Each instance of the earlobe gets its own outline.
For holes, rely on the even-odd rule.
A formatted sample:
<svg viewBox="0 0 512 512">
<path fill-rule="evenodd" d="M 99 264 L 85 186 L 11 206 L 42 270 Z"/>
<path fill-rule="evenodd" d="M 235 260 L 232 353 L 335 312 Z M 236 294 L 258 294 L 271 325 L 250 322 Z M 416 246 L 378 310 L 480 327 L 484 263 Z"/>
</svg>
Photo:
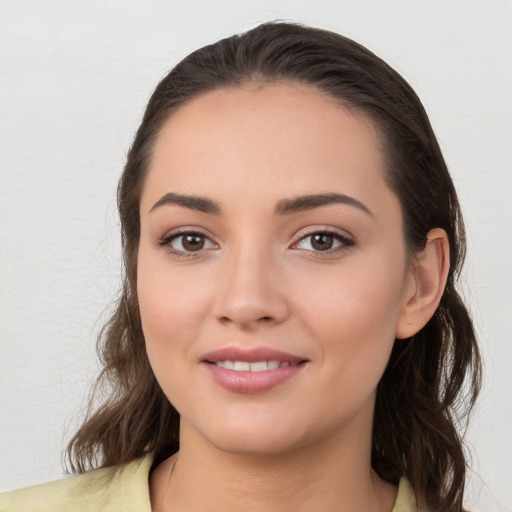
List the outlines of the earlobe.
<svg viewBox="0 0 512 512">
<path fill-rule="evenodd" d="M 395 336 L 398 339 L 408 338 L 417 333 L 429 320 L 436 310 L 443 294 L 450 266 L 449 243 L 447 235 L 443 229 L 435 228 L 430 231 L 427 236 L 427 242 L 423 251 L 418 254 L 409 277 L 411 283 L 408 287 L 404 305 L 398 319 Z"/>
</svg>

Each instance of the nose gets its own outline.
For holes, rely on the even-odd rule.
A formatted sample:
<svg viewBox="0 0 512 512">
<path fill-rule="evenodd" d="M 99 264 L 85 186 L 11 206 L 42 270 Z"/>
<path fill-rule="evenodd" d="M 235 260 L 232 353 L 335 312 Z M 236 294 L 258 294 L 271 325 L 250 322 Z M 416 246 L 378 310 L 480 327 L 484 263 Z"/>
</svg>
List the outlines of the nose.
<svg viewBox="0 0 512 512">
<path fill-rule="evenodd" d="M 279 265 L 272 256 L 261 251 L 257 252 L 249 250 L 245 252 L 240 251 L 226 261 L 226 269 L 219 278 L 220 285 L 216 301 L 216 316 L 221 323 L 235 325 L 244 330 L 250 330 L 265 325 L 273 325 L 281 323 L 288 317 L 289 309 L 286 297 L 286 288 L 282 280 L 282 275 L 279 271 Z"/>
</svg>

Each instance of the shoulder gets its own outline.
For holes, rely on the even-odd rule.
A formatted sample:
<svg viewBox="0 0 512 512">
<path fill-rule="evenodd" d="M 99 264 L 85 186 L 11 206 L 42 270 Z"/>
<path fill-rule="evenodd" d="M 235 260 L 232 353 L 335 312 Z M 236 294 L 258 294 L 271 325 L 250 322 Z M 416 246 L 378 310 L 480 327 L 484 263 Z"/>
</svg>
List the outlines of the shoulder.
<svg viewBox="0 0 512 512">
<path fill-rule="evenodd" d="M 151 512 L 149 495 L 148 476 L 152 461 L 150 455 L 127 464 L 95 470 L 82 474 L 43 484 L 27 487 L 0 495 L 0 512 L 90 512 L 94 511 L 111 512 L 122 510 L 124 511 Z"/>
<path fill-rule="evenodd" d="M 402 477 L 400 480 L 398 490 L 396 501 L 392 512 L 417 512 L 417 508 L 415 495 L 411 485 L 406 478 Z"/>
</svg>

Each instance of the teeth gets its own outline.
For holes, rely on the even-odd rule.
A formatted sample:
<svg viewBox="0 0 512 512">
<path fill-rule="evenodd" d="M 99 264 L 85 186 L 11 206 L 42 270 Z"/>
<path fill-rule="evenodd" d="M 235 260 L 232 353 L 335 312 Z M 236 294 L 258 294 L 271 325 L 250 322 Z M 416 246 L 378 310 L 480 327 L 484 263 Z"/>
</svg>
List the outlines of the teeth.
<svg viewBox="0 0 512 512">
<path fill-rule="evenodd" d="M 236 371 L 249 371 L 250 369 L 250 363 L 248 362 L 235 361 L 233 369 Z"/>
<path fill-rule="evenodd" d="M 247 362 L 243 361 L 218 361 L 214 363 L 216 366 L 236 371 L 252 371 L 256 372 L 260 371 L 273 370 L 282 367 L 296 366 L 296 363 L 273 361 L 275 360 L 269 361 Z"/>
<path fill-rule="evenodd" d="M 264 371 L 268 369 L 268 366 L 266 362 L 254 362 L 250 363 L 250 370 L 253 371 Z"/>
</svg>

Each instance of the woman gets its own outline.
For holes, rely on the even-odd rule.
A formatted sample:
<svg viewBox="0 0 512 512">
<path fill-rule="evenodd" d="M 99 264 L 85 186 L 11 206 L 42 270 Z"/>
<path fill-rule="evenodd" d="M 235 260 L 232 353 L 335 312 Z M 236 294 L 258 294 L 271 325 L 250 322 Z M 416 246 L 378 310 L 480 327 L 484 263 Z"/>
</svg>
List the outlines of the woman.
<svg viewBox="0 0 512 512">
<path fill-rule="evenodd" d="M 455 191 L 427 117 L 416 95 L 398 74 L 365 48 L 337 34 L 290 24 L 270 23 L 198 50 L 179 63 L 155 89 L 129 154 L 118 192 L 126 273 L 122 297 L 102 336 L 103 371 L 99 382 L 108 386 L 108 397 L 87 419 L 68 446 L 71 468 L 82 475 L 6 494 L 0 498 L 0 510 L 173 510 L 462 511 L 466 463 L 457 424 L 470 411 L 479 389 L 480 361 L 471 320 L 454 287 L 464 256 L 464 230 Z"/>
</svg>

